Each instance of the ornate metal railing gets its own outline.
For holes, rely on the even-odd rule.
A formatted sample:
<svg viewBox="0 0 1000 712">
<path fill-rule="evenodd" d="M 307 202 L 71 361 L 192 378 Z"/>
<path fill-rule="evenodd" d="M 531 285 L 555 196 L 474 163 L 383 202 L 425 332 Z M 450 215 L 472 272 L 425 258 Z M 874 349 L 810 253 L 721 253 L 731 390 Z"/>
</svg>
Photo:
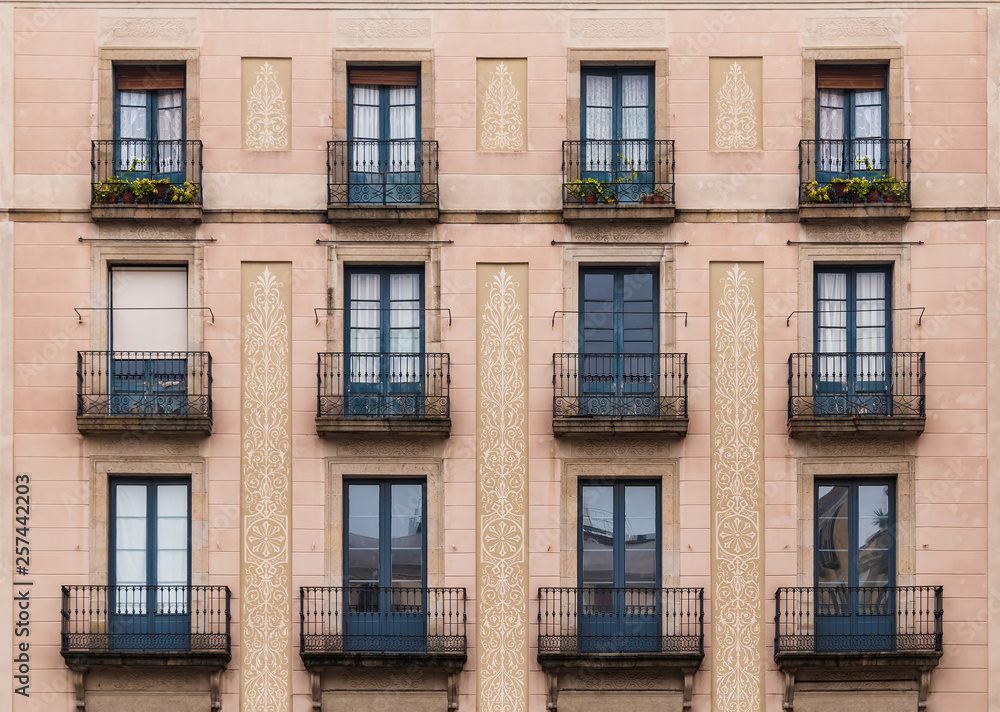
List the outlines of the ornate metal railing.
<svg viewBox="0 0 1000 712">
<path fill-rule="evenodd" d="M 107 351 L 78 351 L 77 378 L 78 382 L 77 415 L 106 415 L 144 417 L 157 416 L 187 417 L 188 416 L 212 416 L 212 360 L 209 352 Z"/>
<path fill-rule="evenodd" d="M 415 417 L 436 418 L 449 417 L 450 362 L 448 353 L 319 353 L 318 358 L 318 390 L 317 417 L 346 417 L 372 418 Z"/>
<path fill-rule="evenodd" d="M 171 651 L 230 652 L 230 589 L 225 586 L 132 586 L 74 585 L 62 587 L 62 605 L 61 644 L 63 652 L 116 651 L 166 652 Z"/>
<path fill-rule="evenodd" d="M 624 204 L 673 205 L 675 201 L 674 186 L 674 142 L 669 140 L 633 139 L 563 141 L 562 181 L 563 205 L 589 203 L 601 206 Z M 596 194 L 596 199 L 587 199 L 588 194 Z"/>
<path fill-rule="evenodd" d="M 647 418 L 682 418 L 687 416 L 687 353 L 618 354 L 600 354 L 554 353 L 553 357 L 554 417 Z"/>
<path fill-rule="evenodd" d="M 910 172 L 911 160 L 909 139 L 895 139 L 874 138 L 837 140 L 825 139 L 801 140 L 799 144 L 800 203 L 848 203 L 858 201 L 841 182 L 857 178 L 863 178 L 874 184 L 875 201 L 882 203 L 895 202 L 906 204 L 910 202 Z M 815 180 L 819 187 L 830 186 L 825 200 L 809 199 L 806 185 Z M 859 196 L 861 203 L 872 199 Z"/>
<path fill-rule="evenodd" d="M 542 653 L 703 653 L 704 592 L 702 588 L 619 588 L 586 587 L 582 588 L 539 588 L 539 627 L 538 650 Z"/>
<path fill-rule="evenodd" d="M 301 587 L 300 592 L 301 653 L 466 653 L 466 588 L 346 586 L 342 587 Z"/>
<path fill-rule="evenodd" d="M 886 651 L 928 653 L 942 652 L 943 608 L 943 590 L 942 586 L 852 587 L 830 585 L 819 588 L 778 588 L 775 597 L 775 654 L 797 652 L 875 652 Z"/>
<path fill-rule="evenodd" d="M 919 352 L 857 353 L 842 352 L 838 353 L 792 353 L 789 358 L 789 388 L 788 417 L 806 416 L 827 417 L 923 417 L 925 413 L 925 353 Z"/>
<path fill-rule="evenodd" d="M 202 142 L 198 140 L 117 139 L 92 141 L 92 204 L 116 204 L 139 203 L 179 205 L 202 203 Z M 147 197 L 137 196 L 133 190 L 134 181 L 145 178 L 154 181 L 168 180 Z"/>
<path fill-rule="evenodd" d="M 406 206 L 411 205 L 437 206 L 439 200 L 438 171 L 438 142 L 417 140 L 377 140 L 358 139 L 346 141 L 328 141 L 328 205 Z"/>
</svg>

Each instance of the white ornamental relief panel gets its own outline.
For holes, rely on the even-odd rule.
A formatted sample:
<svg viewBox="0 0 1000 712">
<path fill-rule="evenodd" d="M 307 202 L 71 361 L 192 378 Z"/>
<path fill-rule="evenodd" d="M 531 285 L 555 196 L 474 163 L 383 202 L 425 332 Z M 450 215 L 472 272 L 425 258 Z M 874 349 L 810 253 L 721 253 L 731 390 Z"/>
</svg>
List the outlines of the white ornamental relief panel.
<svg viewBox="0 0 1000 712">
<path fill-rule="evenodd" d="M 804 20 L 803 43 L 815 46 L 857 46 L 859 42 L 874 43 L 899 42 L 901 34 L 902 11 L 893 11 L 883 16 L 857 16 L 852 12 L 850 16 L 826 17 L 808 17 Z"/>
<path fill-rule="evenodd" d="M 372 47 L 382 48 L 391 47 L 428 47 L 432 41 L 432 19 L 423 17 L 341 17 L 336 20 L 334 28 L 335 43 L 339 48 Z"/>
<path fill-rule="evenodd" d="M 274 59 L 244 58 L 242 63 L 243 147 L 248 150 L 263 151 L 275 151 L 290 150 L 291 102 L 291 59 Z"/>
<path fill-rule="evenodd" d="M 478 149 L 485 151 L 526 151 L 527 107 L 526 103 L 527 83 L 527 59 L 479 59 L 477 63 L 477 87 Z"/>
<path fill-rule="evenodd" d="M 713 135 L 712 150 L 731 151 L 760 150 L 762 146 L 761 58 L 710 58 L 710 124 Z"/>
<path fill-rule="evenodd" d="M 105 47 L 196 46 L 200 43 L 197 19 L 192 17 L 105 17 L 101 19 L 98 45 Z"/>
<path fill-rule="evenodd" d="M 628 47 L 645 47 L 654 46 L 667 42 L 667 22 L 662 16 L 656 17 L 576 17 L 570 20 L 570 39 L 573 44 L 586 43 L 585 47 L 606 46 L 617 48 Z"/>
</svg>

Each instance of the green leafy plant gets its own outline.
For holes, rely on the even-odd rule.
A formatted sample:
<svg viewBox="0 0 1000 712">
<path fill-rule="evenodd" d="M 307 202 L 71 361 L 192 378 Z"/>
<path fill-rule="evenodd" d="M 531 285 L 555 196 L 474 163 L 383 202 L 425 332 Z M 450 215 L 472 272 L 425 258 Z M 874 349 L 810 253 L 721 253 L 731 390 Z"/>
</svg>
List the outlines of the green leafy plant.
<svg viewBox="0 0 1000 712">
<path fill-rule="evenodd" d="M 847 181 L 844 194 L 855 202 L 866 202 L 868 194 L 872 189 L 871 183 L 868 179 L 861 177 L 854 177 Z"/>
<path fill-rule="evenodd" d="M 815 179 L 806 183 L 802 187 L 802 198 L 804 203 L 816 203 L 831 202 L 831 188 L 827 185 L 820 185 Z"/>
<path fill-rule="evenodd" d="M 908 186 L 903 184 L 893 177 L 883 173 L 872 181 L 872 185 L 882 199 L 888 202 L 908 202 L 909 198 L 908 190 Z"/>
<path fill-rule="evenodd" d="M 610 181 L 603 181 L 588 177 L 569 182 L 565 184 L 568 195 L 588 202 L 612 203 L 616 201 L 617 194 L 614 188 L 615 183 Z"/>
<path fill-rule="evenodd" d="M 185 181 L 182 186 L 174 185 L 170 193 L 169 201 L 173 204 L 191 204 L 195 202 L 198 195 L 198 185 L 189 181 Z"/>
<path fill-rule="evenodd" d="M 132 191 L 135 195 L 135 199 L 140 202 L 148 202 L 157 192 L 156 184 L 150 178 L 138 178 L 132 182 Z"/>
<path fill-rule="evenodd" d="M 118 175 L 107 178 L 95 186 L 94 191 L 94 201 L 100 203 L 114 203 L 119 201 L 126 188 L 129 184 L 125 179 Z"/>
</svg>

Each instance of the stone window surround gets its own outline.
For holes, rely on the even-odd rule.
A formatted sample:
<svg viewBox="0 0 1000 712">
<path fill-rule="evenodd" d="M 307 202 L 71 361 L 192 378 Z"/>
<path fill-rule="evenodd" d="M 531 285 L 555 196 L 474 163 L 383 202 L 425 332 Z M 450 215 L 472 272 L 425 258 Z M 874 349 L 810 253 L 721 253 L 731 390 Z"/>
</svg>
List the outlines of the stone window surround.
<svg viewBox="0 0 1000 712">
<path fill-rule="evenodd" d="M 91 324 L 91 350 L 104 350 L 108 349 L 108 326 L 110 315 L 105 311 L 109 306 L 109 271 L 112 266 L 138 266 L 142 265 L 187 266 L 188 278 L 188 335 L 190 351 L 201 351 L 204 343 L 204 330 L 208 315 L 200 309 L 204 306 L 204 251 L 202 245 L 194 244 L 171 245 L 160 243 L 144 245 L 140 241 L 120 245 L 98 244 L 92 247 L 92 260 L 91 307 L 96 310 L 89 313 Z"/>
<path fill-rule="evenodd" d="M 342 141 L 350 139 L 347 133 L 349 100 L 348 66 L 384 66 L 394 64 L 420 64 L 420 140 L 435 140 L 435 95 L 433 50 L 403 49 L 335 49 L 333 53 L 334 88 L 333 103 L 333 133 L 332 140 Z"/>
<path fill-rule="evenodd" d="M 328 348 L 333 352 L 345 351 L 344 315 L 345 277 L 345 267 L 372 265 L 382 267 L 424 265 L 424 350 L 428 353 L 439 353 L 441 349 L 441 328 L 442 318 L 440 294 L 440 248 L 434 246 L 399 243 L 373 243 L 369 245 L 331 245 L 328 252 L 329 297 L 327 325 Z"/>
<path fill-rule="evenodd" d="M 566 140 L 581 140 L 581 66 L 620 66 L 627 65 L 648 66 L 652 65 L 654 69 L 654 125 L 653 138 L 657 140 L 669 139 L 668 62 L 668 49 L 636 49 L 622 50 L 569 48 L 567 52 L 566 119 Z"/>
<path fill-rule="evenodd" d="M 616 458 L 613 462 L 606 459 L 566 458 L 562 463 L 561 492 L 561 587 L 578 588 L 578 521 L 579 479 L 599 480 L 628 479 L 658 480 L 661 484 L 661 586 L 665 588 L 678 586 L 680 577 L 680 533 L 678 460 L 671 458 Z"/>
<path fill-rule="evenodd" d="M 90 472 L 90 501 L 89 582 L 94 585 L 108 585 L 109 547 L 109 477 L 143 476 L 158 476 L 168 477 L 189 476 L 191 485 L 191 539 L 190 544 L 191 566 L 191 585 L 208 585 L 208 562 L 209 544 L 207 472 L 205 459 L 200 457 L 162 455 L 154 456 L 130 456 L 92 456 Z M 237 506 L 232 512 L 228 525 L 239 526 L 239 511 Z"/>
<path fill-rule="evenodd" d="M 853 265 L 858 264 L 891 265 L 892 309 L 910 308 L 910 261 L 909 246 L 902 245 L 846 243 L 842 245 L 799 245 L 798 294 L 798 348 L 799 352 L 810 352 L 813 348 L 814 336 L 813 323 L 815 272 L 816 265 Z M 910 311 L 893 311 L 891 317 L 891 347 L 894 352 L 909 352 L 912 328 L 915 321 Z"/>
<path fill-rule="evenodd" d="M 325 586 L 339 587 L 344 584 L 343 566 L 344 524 L 344 480 L 353 478 L 410 479 L 423 479 L 426 483 L 427 549 L 427 587 L 440 587 L 444 585 L 444 488 L 443 461 L 439 458 L 399 458 L 387 457 L 378 459 L 366 458 L 330 458 L 327 462 L 325 533 Z"/>
<path fill-rule="evenodd" d="M 802 139 L 809 140 L 818 138 L 816 124 L 816 87 L 815 68 L 817 63 L 826 64 L 887 65 L 889 70 L 887 83 L 888 115 L 888 139 L 904 139 L 903 84 L 903 48 L 898 46 L 887 47 L 836 48 L 803 48 L 802 53 Z"/>
<path fill-rule="evenodd" d="M 562 314 L 562 340 L 564 353 L 576 353 L 579 349 L 579 315 L 575 312 L 579 311 L 579 276 L 581 267 L 603 267 L 656 266 L 659 272 L 659 353 L 670 353 L 674 349 L 676 316 L 665 313 L 674 310 L 674 252 L 672 246 L 638 246 L 625 243 L 602 245 L 568 245 L 563 248 L 563 310 L 570 313 Z"/>
<path fill-rule="evenodd" d="M 881 478 L 895 478 L 896 512 L 896 586 L 914 586 L 916 570 L 915 457 L 901 456 L 861 457 L 840 456 L 800 458 L 798 462 L 797 484 L 798 526 L 797 536 L 798 544 L 797 552 L 798 586 L 814 587 L 814 499 L 815 479 L 824 477 Z"/>
<path fill-rule="evenodd" d="M 103 140 L 114 139 L 114 67 L 124 65 L 185 64 L 185 140 L 196 140 L 200 139 L 200 51 L 196 48 L 148 49 L 134 48 L 98 48 L 98 115 L 97 138 Z"/>
</svg>

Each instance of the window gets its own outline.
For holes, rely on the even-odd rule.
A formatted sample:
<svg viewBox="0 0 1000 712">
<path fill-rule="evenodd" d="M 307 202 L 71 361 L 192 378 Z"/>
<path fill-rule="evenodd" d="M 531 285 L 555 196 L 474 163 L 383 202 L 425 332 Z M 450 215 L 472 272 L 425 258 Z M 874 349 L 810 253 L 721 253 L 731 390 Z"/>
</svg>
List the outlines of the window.
<svg viewBox="0 0 1000 712">
<path fill-rule="evenodd" d="M 422 414 L 425 379 L 423 271 L 421 267 L 357 267 L 346 269 L 345 326 L 348 366 L 346 377 L 346 414 L 366 416 Z"/>
<path fill-rule="evenodd" d="M 815 415 L 889 414 L 892 406 L 892 393 L 890 379 L 891 321 L 890 268 L 885 266 L 817 266 L 815 289 L 815 354 L 814 359 Z"/>
<path fill-rule="evenodd" d="M 817 180 L 822 183 L 829 182 L 832 178 L 858 175 L 871 178 L 888 169 L 889 149 L 887 144 L 888 132 L 887 98 L 884 66 L 856 66 L 818 65 L 816 69 L 819 152 L 817 159 Z"/>
<path fill-rule="evenodd" d="M 425 482 L 414 480 L 347 481 L 345 485 L 345 526 L 344 562 L 347 604 L 345 608 L 345 649 L 419 652 L 426 648 L 426 551 L 427 547 Z M 373 641 L 380 641 L 381 645 L 372 648 Z"/>
<path fill-rule="evenodd" d="M 110 546 L 109 646 L 114 649 L 182 649 L 190 645 L 190 619 L 189 590 L 191 563 L 190 536 L 190 480 L 178 478 L 129 478 L 111 479 L 110 509 L 111 513 Z"/>
<path fill-rule="evenodd" d="M 174 183 L 182 183 L 186 180 L 185 137 L 185 65 L 148 65 L 144 66 L 116 66 L 115 73 L 114 136 L 117 147 L 115 151 L 116 170 L 130 178 L 147 177 L 155 180 L 165 178 Z"/>
<path fill-rule="evenodd" d="M 893 480 L 846 478 L 842 479 L 817 479 L 815 483 L 815 562 L 817 650 L 839 651 L 855 649 L 860 643 L 868 650 L 883 650 L 891 647 L 895 638 L 894 619 L 895 597 L 891 589 L 895 586 L 895 489 Z"/>
<path fill-rule="evenodd" d="M 580 651 L 656 651 L 660 649 L 660 599 L 658 589 L 660 578 L 660 484 L 655 481 L 581 481 L 579 500 L 579 601 Z"/>
<path fill-rule="evenodd" d="M 619 201 L 637 201 L 640 195 L 652 193 L 653 173 L 652 140 L 653 136 L 653 69 L 649 68 L 584 67 L 581 73 L 583 85 L 581 91 L 583 152 L 582 158 L 583 177 L 616 183 L 616 193 Z"/>
<path fill-rule="evenodd" d="M 656 416 L 658 407 L 659 358 L 658 313 L 658 274 L 655 268 L 602 268 L 581 268 L 580 277 L 580 333 L 581 415 L 637 415 Z"/>
<path fill-rule="evenodd" d="M 421 178 L 420 103 L 419 69 L 406 67 L 390 68 L 352 67 L 349 71 L 349 105 L 350 169 L 348 198 L 350 203 L 413 203 L 421 200 Z"/>
<path fill-rule="evenodd" d="M 114 414 L 162 415 L 185 415 L 188 408 L 188 295 L 186 267 L 158 266 L 113 266 L 110 270 L 110 300 L 108 372 L 110 376 L 109 409 Z"/>
</svg>

